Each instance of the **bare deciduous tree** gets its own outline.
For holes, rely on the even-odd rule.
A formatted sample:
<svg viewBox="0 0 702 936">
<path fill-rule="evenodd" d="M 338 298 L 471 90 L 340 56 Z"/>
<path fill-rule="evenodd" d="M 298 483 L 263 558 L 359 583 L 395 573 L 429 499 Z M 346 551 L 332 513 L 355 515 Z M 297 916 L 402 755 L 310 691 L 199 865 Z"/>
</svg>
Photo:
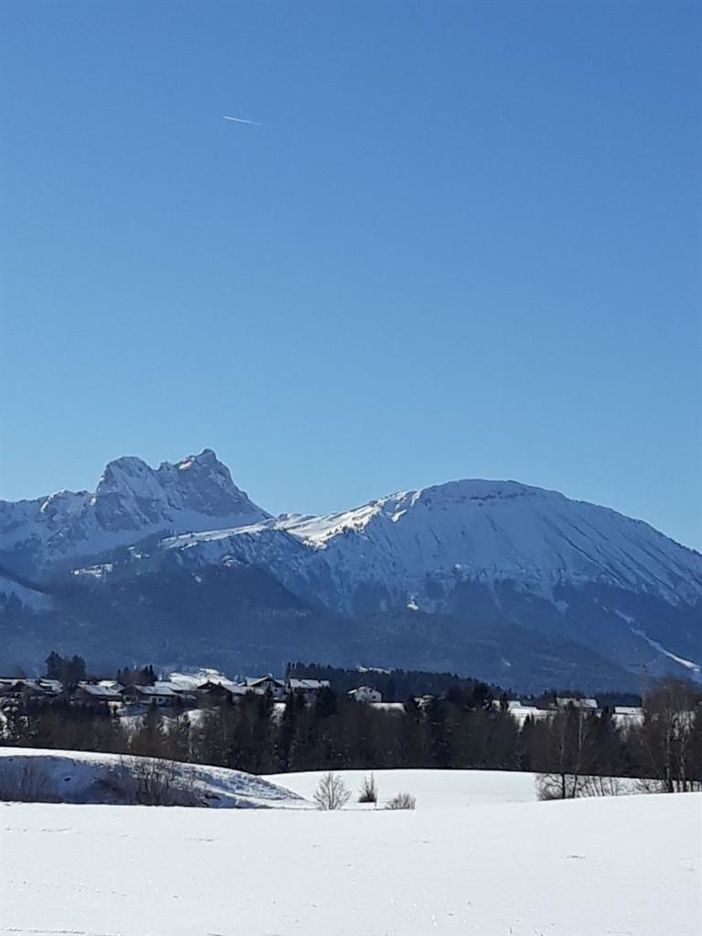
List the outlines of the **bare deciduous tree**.
<svg viewBox="0 0 702 936">
<path fill-rule="evenodd" d="M 314 794 L 314 799 L 319 809 L 326 810 L 335 810 L 340 809 L 347 803 L 350 798 L 351 794 L 340 777 L 333 772 L 329 772 L 322 777 Z"/>
<path fill-rule="evenodd" d="M 699 789 L 702 782 L 702 720 L 697 697 L 687 682 L 669 678 L 662 681 L 658 688 L 644 700 L 644 720 L 640 730 L 640 741 L 644 754 L 645 767 L 660 784 L 664 792 L 684 792 Z"/>
<path fill-rule="evenodd" d="M 580 795 L 580 785 L 584 776 L 592 775 L 596 751 L 594 746 L 596 725 L 595 717 L 584 713 L 571 706 L 556 713 L 539 728 L 541 744 L 535 749 L 534 760 L 537 768 L 543 764 L 541 776 L 537 777 L 537 794 L 539 799 L 564 799 L 575 798 Z"/>
</svg>

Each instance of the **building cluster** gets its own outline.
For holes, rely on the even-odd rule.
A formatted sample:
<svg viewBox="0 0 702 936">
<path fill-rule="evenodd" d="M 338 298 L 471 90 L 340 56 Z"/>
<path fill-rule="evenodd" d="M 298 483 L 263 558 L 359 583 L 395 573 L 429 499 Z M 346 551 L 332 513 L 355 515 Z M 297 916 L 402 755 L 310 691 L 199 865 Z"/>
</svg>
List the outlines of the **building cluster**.
<svg viewBox="0 0 702 936">
<path fill-rule="evenodd" d="M 293 697 L 303 697 L 306 703 L 313 703 L 322 689 L 331 688 L 328 680 L 294 677 L 278 678 L 268 674 L 235 681 L 223 677 L 211 678 L 199 683 L 191 679 L 158 680 L 149 684 L 123 684 L 115 680 L 79 681 L 69 693 L 70 700 L 84 705 L 107 706 L 114 709 L 137 709 L 153 705 L 161 709 L 175 708 L 179 710 L 210 707 L 239 701 L 249 695 L 269 695 L 275 702 L 284 702 Z M 573 708 L 584 713 L 601 714 L 602 710 L 595 698 L 557 696 L 546 702 L 536 704 L 515 699 L 493 700 L 494 709 L 506 709 L 521 725 L 528 717 L 536 720 L 548 718 L 557 712 Z M 0 708 L 4 705 L 50 700 L 66 695 L 66 687 L 57 679 L 0 677 Z M 371 686 L 361 685 L 349 691 L 348 697 L 359 703 L 389 710 L 404 711 L 404 703 L 383 701 L 381 693 Z M 621 725 L 640 723 L 644 717 L 642 707 L 614 706 L 613 713 L 615 721 Z M 426 708 L 433 700 L 434 696 L 426 695 L 414 699 L 419 708 Z"/>
<path fill-rule="evenodd" d="M 530 702 L 523 702 L 518 699 L 510 699 L 506 701 L 507 710 L 518 722 L 523 723 L 529 717 L 535 720 L 547 718 L 559 711 L 574 709 L 585 714 L 601 715 L 603 710 L 595 698 L 589 698 L 569 696 L 556 696 L 553 700 L 541 705 L 536 705 Z M 615 706 L 612 711 L 614 719 L 617 723 L 624 725 L 643 720 L 643 711 L 642 707 Z M 493 705 L 497 708 L 505 705 L 504 701 L 494 700 Z"/>
<path fill-rule="evenodd" d="M 293 697 L 303 697 L 307 703 L 313 702 L 321 690 L 331 687 L 328 680 L 289 677 L 280 679 L 269 674 L 258 677 L 248 677 L 238 682 L 226 679 L 208 679 L 198 684 L 192 680 L 180 681 L 158 680 L 150 684 L 123 684 L 115 680 L 79 681 L 70 692 L 70 700 L 85 705 L 106 705 L 116 708 L 154 705 L 159 708 L 202 708 L 229 702 L 237 702 L 247 695 L 268 695 L 275 701 L 286 701 Z M 57 679 L 0 677 L 0 705 L 44 701 L 64 695 L 67 688 Z M 379 691 L 362 685 L 348 694 L 358 702 L 379 703 L 383 700 Z"/>
</svg>

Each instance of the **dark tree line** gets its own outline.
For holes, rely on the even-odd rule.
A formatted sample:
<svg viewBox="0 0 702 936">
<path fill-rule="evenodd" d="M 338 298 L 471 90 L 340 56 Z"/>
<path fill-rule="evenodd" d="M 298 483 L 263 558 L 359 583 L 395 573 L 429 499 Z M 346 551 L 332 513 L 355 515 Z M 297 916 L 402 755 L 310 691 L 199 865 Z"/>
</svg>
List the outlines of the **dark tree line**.
<svg viewBox="0 0 702 936">
<path fill-rule="evenodd" d="M 149 664 L 148 666 L 130 668 L 128 665 L 122 669 L 118 669 L 116 675 L 116 681 L 120 683 L 124 686 L 131 685 L 152 685 L 157 681 L 157 676 L 153 666 Z"/>
<path fill-rule="evenodd" d="M 68 689 L 74 688 L 79 681 L 83 681 L 96 677 L 88 674 L 86 662 L 83 657 L 76 655 L 65 657 L 53 650 L 45 660 L 45 672 L 46 678 L 60 681 Z M 149 664 L 144 666 L 131 668 L 127 666 L 117 670 L 114 678 L 123 685 L 150 685 L 156 681 L 157 676 L 153 666 Z"/>
<path fill-rule="evenodd" d="M 412 699 L 399 708 L 364 705 L 326 688 L 313 704 L 296 695 L 283 707 L 269 696 L 253 694 L 192 712 L 174 710 L 165 715 L 152 705 L 141 719 L 123 719 L 105 707 L 78 705 L 65 697 L 49 701 L 30 701 L 16 708 L 5 708 L 4 744 L 24 746 L 140 754 L 222 766 L 258 773 L 312 770 L 415 768 L 526 770 L 550 775 L 553 795 L 575 796 L 586 777 L 640 777 L 653 779 L 666 791 L 697 789 L 702 781 L 702 709 L 699 696 L 687 684 L 668 680 L 645 698 L 643 721 L 621 728 L 607 708 L 600 713 L 587 713 L 572 706 L 536 720 L 529 718 L 520 726 L 504 705 L 495 705 L 491 693 L 480 685 L 451 688 L 445 695 L 418 702 Z"/>
<path fill-rule="evenodd" d="M 46 674 L 47 678 L 60 681 L 64 686 L 73 687 L 80 681 L 86 679 L 86 663 L 83 657 L 75 655 L 71 657 L 63 657 L 53 650 L 46 659 Z"/>
<path fill-rule="evenodd" d="M 339 694 L 348 692 L 362 684 L 369 685 L 381 692 L 384 701 L 404 702 L 408 698 L 426 695 L 444 695 L 450 690 L 456 688 L 464 690 L 480 685 L 483 691 L 491 693 L 494 698 L 498 698 L 503 692 L 502 688 L 495 685 L 489 685 L 473 678 L 461 677 L 452 673 L 439 673 L 423 671 L 409 671 L 401 669 L 384 670 L 380 669 L 346 669 L 315 663 L 294 662 L 288 665 L 288 675 L 294 677 L 328 680 Z"/>
</svg>

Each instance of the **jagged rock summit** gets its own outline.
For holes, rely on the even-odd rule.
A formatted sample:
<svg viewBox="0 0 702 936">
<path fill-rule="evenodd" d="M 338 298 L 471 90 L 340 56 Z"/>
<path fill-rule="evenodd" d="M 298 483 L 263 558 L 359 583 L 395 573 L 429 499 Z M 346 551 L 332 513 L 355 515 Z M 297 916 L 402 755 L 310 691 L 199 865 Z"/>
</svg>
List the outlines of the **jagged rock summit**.
<svg viewBox="0 0 702 936">
<path fill-rule="evenodd" d="M 228 468 L 219 461 L 212 449 L 204 449 L 200 454 L 188 456 L 175 464 L 164 462 L 155 470 L 140 458 L 128 456 L 109 462 L 98 482 L 95 492 L 60 491 L 47 497 L 17 502 L 0 501 L 0 561 L 9 568 L 35 579 L 41 579 L 48 568 L 56 563 L 95 555 L 116 546 L 133 544 L 144 537 L 239 526 L 265 520 L 269 515 L 254 503 L 233 482 Z"/>
</svg>

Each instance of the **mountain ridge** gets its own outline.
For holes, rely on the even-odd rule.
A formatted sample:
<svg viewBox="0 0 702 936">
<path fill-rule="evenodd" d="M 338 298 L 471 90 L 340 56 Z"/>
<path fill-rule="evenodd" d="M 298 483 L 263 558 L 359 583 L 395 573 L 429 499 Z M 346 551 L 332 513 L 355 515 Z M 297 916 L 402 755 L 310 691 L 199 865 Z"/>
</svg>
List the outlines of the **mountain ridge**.
<svg viewBox="0 0 702 936">
<path fill-rule="evenodd" d="M 164 663 L 221 663 L 221 655 L 271 668 L 274 654 L 322 659 L 341 664 L 373 661 L 386 665 L 438 665 L 505 682 L 505 669 L 526 684 L 535 672 L 564 678 L 581 667 L 583 683 L 606 671 L 609 683 L 641 666 L 696 675 L 702 655 L 702 555 L 665 536 L 650 525 L 606 508 L 517 481 L 460 480 L 380 497 L 358 507 L 320 517 L 292 514 L 273 517 L 241 491 L 210 448 L 154 470 L 135 456 L 117 459 L 107 465 L 94 492 L 62 492 L 32 501 L 0 502 L 0 596 L 5 595 L 4 627 L 16 654 L 34 653 L 50 621 L 59 622 L 61 633 L 90 633 L 97 649 L 116 644 L 114 631 L 128 635 L 125 646 L 136 660 L 158 647 Z"/>
<path fill-rule="evenodd" d="M 269 514 L 257 506 L 233 482 L 228 469 L 217 458 L 212 449 L 205 449 L 198 455 L 191 455 L 176 463 L 162 462 L 156 470 L 138 457 L 126 456 L 110 461 L 106 466 L 93 492 L 75 492 L 64 490 L 39 498 L 14 502 L 0 500 L 0 561 L 13 566 L 13 553 L 19 551 L 21 573 L 32 571 L 39 576 L 52 560 L 91 555 L 121 545 L 130 544 L 147 535 L 173 530 L 206 529 L 214 522 L 235 524 L 268 518 Z"/>
</svg>

